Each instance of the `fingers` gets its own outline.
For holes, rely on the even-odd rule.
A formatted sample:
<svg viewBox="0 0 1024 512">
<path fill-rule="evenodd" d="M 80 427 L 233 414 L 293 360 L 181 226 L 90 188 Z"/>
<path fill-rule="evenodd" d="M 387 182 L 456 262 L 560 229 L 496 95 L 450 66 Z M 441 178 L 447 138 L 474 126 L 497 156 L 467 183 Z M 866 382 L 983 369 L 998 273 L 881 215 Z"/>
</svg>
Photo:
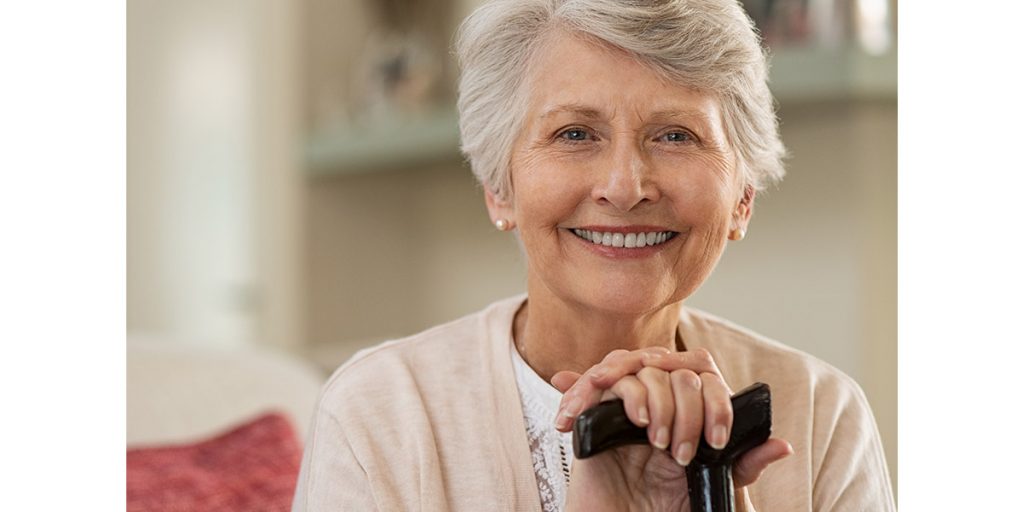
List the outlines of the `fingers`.
<svg viewBox="0 0 1024 512">
<path fill-rule="evenodd" d="M 704 430 L 705 438 L 709 445 L 716 449 L 723 449 L 729 440 L 733 418 L 733 414 L 730 393 L 722 378 L 716 374 L 702 373 L 700 376 L 703 397 L 704 415 Z"/>
<path fill-rule="evenodd" d="M 683 352 L 673 352 L 663 347 L 651 347 L 630 352 L 626 351 L 613 351 L 599 364 L 587 372 L 592 384 L 603 389 L 608 388 L 621 377 L 628 374 L 636 374 L 644 367 L 648 366 L 655 367 L 668 372 L 680 369 L 688 369 L 698 373 L 720 373 L 711 356 L 705 349 Z"/>
<path fill-rule="evenodd" d="M 635 425 L 643 427 L 650 424 L 650 416 L 648 404 L 648 391 L 644 384 L 635 376 L 630 375 L 622 378 L 611 389 L 603 391 L 599 390 L 598 401 L 603 401 L 618 398 L 622 399 L 627 416 Z M 578 396 L 573 396 L 568 401 L 568 405 L 559 411 L 556 421 L 556 429 L 562 431 L 568 431 L 571 427 L 573 421 L 578 414 L 588 407 L 581 405 Z M 580 412 L 573 413 L 576 408 Z"/>
<path fill-rule="evenodd" d="M 555 374 L 551 379 L 551 383 L 559 392 L 564 393 L 576 383 L 581 376 L 581 374 L 567 370 L 565 371 L 561 371 Z"/>
<path fill-rule="evenodd" d="M 648 403 L 648 398 L 649 394 L 645 386 L 637 376 L 626 376 L 618 382 L 607 392 L 601 397 L 602 401 L 608 399 L 617 397 L 622 398 L 627 416 L 635 425 L 643 427 L 651 424 Z"/>
<path fill-rule="evenodd" d="M 752 449 L 746 453 L 734 464 L 733 471 L 734 482 L 737 488 L 754 483 L 769 465 L 785 458 L 793 453 L 793 448 L 787 441 L 777 438 L 771 438 L 763 444 Z"/>
<path fill-rule="evenodd" d="M 689 370 L 673 370 L 669 375 L 675 403 L 676 413 L 672 436 L 673 444 L 671 453 L 674 459 L 681 465 L 688 465 L 695 455 L 704 423 L 704 415 L 702 381 L 699 375 Z"/>
<path fill-rule="evenodd" d="M 567 432 L 571 427 L 576 417 L 584 410 L 597 404 L 605 390 L 609 389 L 623 377 L 634 374 L 644 368 L 641 360 L 644 353 L 669 352 L 668 348 L 660 347 L 654 347 L 646 349 L 631 351 L 621 349 L 613 351 L 606 355 L 604 359 L 585 373 L 583 378 L 578 379 L 563 396 L 560 404 L 555 426 L 558 431 Z M 599 374 L 603 377 L 599 379 L 594 376 Z"/>
<path fill-rule="evenodd" d="M 731 430 L 732 414 L 730 397 L 731 393 L 711 355 L 707 350 L 699 348 L 689 352 L 673 352 L 662 346 L 630 351 L 621 349 L 610 352 L 604 359 L 581 376 L 573 372 L 559 372 L 552 380 L 552 384 L 564 393 L 556 420 L 556 429 L 565 432 L 570 429 L 576 417 L 584 410 L 600 402 L 602 394 L 625 376 L 637 374 L 646 367 L 668 371 L 688 370 L 701 377 L 702 381 L 709 378 L 710 385 L 702 385 L 706 402 L 703 412 L 705 436 L 709 444 L 716 447 L 723 446 L 728 440 Z M 657 438 L 657 425 L 652 430 L 652 440 Z M 674 401 L 671 408 L 676 409 Z"/>
<path fill-rule="evenodd" d="M 673 352 L 662 346 L 631 351 L 621 349 L 610 352 L 602 361 L 586 372 L 582 378 L 578 379 L 564 395 L 560 404 L 556 429 L 567 432 L 575 417 L 584 410 L 599 403 L 603 391 L 609 389 L 624 376 L 636 374 L 647 366 L 669 371 L 685 368 L 697 373 L 710 373 L 721 375 L 709 352 L 703 349 L 697 349 L 691 352 Z"/>
<path fill-rule="evenodd" d="M 646 388 L 647 406 L 650 412 L 650 424 L 647 429 L 649 442 L 658 449 L 665 449 L 669 446 L 675 415 L 675 404 L 669 374 L 661 370 L 653 368 L 643 368 L 637 374 L 636 378 Z"/>
<path fill-rule="evenodd" d="M 669 352 L 665 353 L 657 352 L 646 355 L 642 358 L 643 365 L 647 367 L 654 367 L 670 372 L 683 369 L 688 369 L 698 374 L 703 373 L 712 373 L 720 376 L 721 373 L 708 350 L 702 348 L 698 348 L 691 351 L 683 352 Z"/>
<path fill-rule="evenodd" d="M 589 385 L 587 378 L 579 378 L 563 395 L 557 412 L 555 426 L 556 430 L 563 432 L 569 431 L 576 417 L 585 410 L 599 403 L 605 390 Z"/>
</svg>

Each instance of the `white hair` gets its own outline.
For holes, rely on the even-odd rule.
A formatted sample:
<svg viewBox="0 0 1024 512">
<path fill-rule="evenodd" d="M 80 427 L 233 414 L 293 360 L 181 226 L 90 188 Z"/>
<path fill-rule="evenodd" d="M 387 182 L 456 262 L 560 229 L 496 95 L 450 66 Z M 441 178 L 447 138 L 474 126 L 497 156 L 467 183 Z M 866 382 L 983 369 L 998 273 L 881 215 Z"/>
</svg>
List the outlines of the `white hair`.
<svg viewBox="0 0 1024 512">
<path fill-rule="evenodd" d="M 501 198 L 511 197 L 510 163 L 513 145 L 523 125 L 529 91 L 524 87 L 530 73 L 530 60 L 544 43 L 544 36 L 557 29 L 573 31 L 621 49 L 683 86 L 716 95 L 722 105 L 726 136 L 737 153 L 745 184 L 759 191 L 783 178 L 785 149 L 780 139 L 773 99 L 768 88 L 766 56 L 752 22 L 737 0 L 493 0 L 476 9 L 460 26 L 455 47 L 461 70 L 458 103 L 462 149 L 480 183 Z"/>
</svg>

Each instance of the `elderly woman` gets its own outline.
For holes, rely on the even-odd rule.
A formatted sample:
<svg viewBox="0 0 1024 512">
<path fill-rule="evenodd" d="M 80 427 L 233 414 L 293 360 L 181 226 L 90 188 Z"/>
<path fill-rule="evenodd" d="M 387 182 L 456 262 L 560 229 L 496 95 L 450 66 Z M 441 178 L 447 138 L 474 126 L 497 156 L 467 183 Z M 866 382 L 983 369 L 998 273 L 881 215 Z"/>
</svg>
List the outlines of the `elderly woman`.
<svg viewBox="0 0 1024 512">
<path fill-rule="evenodd" d="M 462 25 L 457 49 L 462 69 L 458 103 L 464 152 L 484 189 L 487 208 L 497 230 L 517 233 L 528 262 L 527 295 L 500 301 L 475 314 L 413 336 L 362 351 L 339 369 L 323 390 L 294 500 L 296 510 L 689 510 L 685 468 L 701 438 L 718 448 L 728 441 L 733 420 L 729 394 L 758 380 L 772 385 L 775 437 L 746 453 L 734 467 L 737 509 L 767 511 L 877 511 L 894 509 L 887 472 L 874 420 L 858 385 L 831 366 L 716 317 L 682 305 L 710 275 L 729 241 L 742 241 L 751 218 L 755 193 L 781 178 L 783 153 L 766 78 L 766 62 L 751 23 L 735 0 L 497 0 L 480 7 Z M 623 400 L 629 420 L 646 429 L 649 444 L 621 446 L 585 460 L 574 460 L 571 441 L 572 422 L 581 411 L 615 396 Z"/>
</svg>

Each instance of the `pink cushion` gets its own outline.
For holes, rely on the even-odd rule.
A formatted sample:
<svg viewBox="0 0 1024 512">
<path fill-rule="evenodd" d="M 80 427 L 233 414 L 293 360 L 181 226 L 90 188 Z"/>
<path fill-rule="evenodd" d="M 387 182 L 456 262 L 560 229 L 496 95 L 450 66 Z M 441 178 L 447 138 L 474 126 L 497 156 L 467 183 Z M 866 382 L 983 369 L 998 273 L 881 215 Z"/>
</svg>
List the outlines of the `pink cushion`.
<svg viewBox="0 0 1024 512">
<path fill-rule="evenodd" d="M 127 511 L 289 511 L 301 460 L 301 447 L 288 420 L 280 414 L 269 413 L 214 438 L 193 444 L 162 447 L 133 448 L 127 450 Z"/>
</svg>

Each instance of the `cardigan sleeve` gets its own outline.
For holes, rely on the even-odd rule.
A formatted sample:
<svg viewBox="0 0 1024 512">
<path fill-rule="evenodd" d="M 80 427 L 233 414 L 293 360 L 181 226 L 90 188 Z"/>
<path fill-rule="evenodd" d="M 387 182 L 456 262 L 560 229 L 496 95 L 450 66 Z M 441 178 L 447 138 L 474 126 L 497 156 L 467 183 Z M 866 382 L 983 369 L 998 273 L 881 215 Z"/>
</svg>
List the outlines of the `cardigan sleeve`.
<svg viewBox="0 0 1024 512">
<path fill-rule="evenodd" d="M 813 510 L 843 511 L 895 511 L 890 481 L 878 430 L 866 398 L 859 386 L 845 375 L 838 375 L 822 383 L 815 395 L 815 424 L 813 431 L 815 450 L 813 489 Z"/>
<path fill-rule="evenodd" d="M 365 470 L 357 459 L 341 424 L 330 412 L 325 410 L 321 404 L 317 410 L 303 459 L 292 507 L 293 512 L 330 510 L 349 511 L 371 511 L 377 508 Z"/>
</svg>

